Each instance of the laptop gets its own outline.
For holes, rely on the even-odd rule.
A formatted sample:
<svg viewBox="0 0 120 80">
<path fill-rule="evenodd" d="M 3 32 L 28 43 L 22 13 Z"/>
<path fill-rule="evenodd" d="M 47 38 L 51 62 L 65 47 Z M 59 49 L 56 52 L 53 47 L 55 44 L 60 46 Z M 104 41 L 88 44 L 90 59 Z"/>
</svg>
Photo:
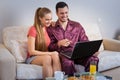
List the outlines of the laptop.
<svg viewBox="0 0 120 80">
<path fill-rule="evenodd" d="M 61 55 L 63 55 L 67 57 L 68 58 L 73 59 L 71 60 L 78 59 L 79 59 L 91 56 L 96 52 L 98 51 L 103 40 L 94 40 L 94 41 L 80 42 L 78 42 L 76 43 L 72 52 L 62 52 Z"/>
</svg>

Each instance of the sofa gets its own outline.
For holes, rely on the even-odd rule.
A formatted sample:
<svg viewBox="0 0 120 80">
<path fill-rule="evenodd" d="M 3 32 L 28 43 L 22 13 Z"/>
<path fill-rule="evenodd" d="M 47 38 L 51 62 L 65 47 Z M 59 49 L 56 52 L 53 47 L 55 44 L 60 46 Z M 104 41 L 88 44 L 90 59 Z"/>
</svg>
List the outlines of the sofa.
<svg viewBox="0 0 120 80">
<path fill-rule="evenodd" d="M 32 79 L 36 80 L 38 79 L 42 79 L 42 66 L 35 65 L 31 64 L 26 64 L 25 62 L 27 51 L 27 34 L 29 27 L 25 26 L 9 26 L 4 28 L 2 33 L 3 43 L 0 43 L 0 80 L 25 80 Z M 112 76 L 113 78 L 113 80 L 119 80 L 115 78 L 117 74 L 116 75 L 112 74 L 109 74 L 109 72 L 115 72 L 119 71 L 118 74 L 120 74 L 120 42 L 119 40 L 103 38 L 101 35 L 99 27 L 95 24 L 89 24 L 92 26 L 87 25 L 83 25 L 85 26 L 84 28 L 89 39 L 90 40 L 94 40 L 103 39 L 103 42 L 99 50 L 99 52 L 100 52 L 98 56 L 99 58 L 99 72 L 105 75 Z M 80 69 L 84 69 L 82 66 Z"/>
<path fill-rule="evenodd" d="M 118 40 L 120 40 L 120 34 L 118 37 Z"/>
</svg>

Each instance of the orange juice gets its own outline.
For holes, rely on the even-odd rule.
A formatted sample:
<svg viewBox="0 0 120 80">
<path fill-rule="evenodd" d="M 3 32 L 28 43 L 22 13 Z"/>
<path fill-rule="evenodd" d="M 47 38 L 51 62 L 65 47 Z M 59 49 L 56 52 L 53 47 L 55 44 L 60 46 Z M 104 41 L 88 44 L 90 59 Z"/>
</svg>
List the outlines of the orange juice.
<svg viewBox="0 0 120 80">
<path fill-rule="evenodd" d="M 96 65 L 92 64 L 90 64 L 90 74 L 93 74 L 93 76 L 96 72 Z"/>
</svg>

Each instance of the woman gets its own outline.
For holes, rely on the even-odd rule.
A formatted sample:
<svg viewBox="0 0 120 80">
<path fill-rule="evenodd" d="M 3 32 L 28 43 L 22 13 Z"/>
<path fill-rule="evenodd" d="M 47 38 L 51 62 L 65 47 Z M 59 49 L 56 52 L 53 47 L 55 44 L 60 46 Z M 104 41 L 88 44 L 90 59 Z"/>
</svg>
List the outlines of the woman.
<svg viewBox="0 0 120 80">
<path fill-rule="evenodd" d="M 51 23 L 52 18 L 52 14 L 50 10 L 47 8 L 39 8 L 36 10 L 35 17 L 35 18 L 33 26 L 30 27 L 28 34 L 28 57 L 26 61 L 27 63 L 34 64 L 38 65 L 43 66 L 43 77 L 45 80 L 45 77 L 52 77 L 54 72 L 56 71 L 60 71 L 61 70 L 61 66 L 58 53 L 56 51 L 52 52 L 48 52 L 48 46 L 50 42 L 50 39 L 47 33 L 46 28 L 47 27 L 49 27 Z"/>
</svg>

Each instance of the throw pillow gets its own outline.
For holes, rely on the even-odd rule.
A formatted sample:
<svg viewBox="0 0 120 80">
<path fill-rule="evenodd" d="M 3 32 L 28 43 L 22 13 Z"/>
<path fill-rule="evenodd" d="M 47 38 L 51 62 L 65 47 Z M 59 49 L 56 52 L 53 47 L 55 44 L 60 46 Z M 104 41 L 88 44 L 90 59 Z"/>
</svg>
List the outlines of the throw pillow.
<svg viewBox="0 0 120 80">
<path fill-rule="evenodd" d="M 12 54 L 14 55 L 12 56 L 16 56 L 15 57 L 18 63 L 19 62 L 25 62 L 27 55 L 27 41 L 20 41 L 16 40 L 12 40 L 10 41 L 11 45 L 10 49 Z"/>
<path fill-rule="evenodd" d="M 102 37 L 98 24 L 94 23 L 87 23 L 89 24 L 85 24 L 84 27 L 86 33 L 90 41 L 94 40 L 98 40 L 102 39 Z M 99 51 L 103 51 L 104 49 L 103 43 L 102 43 L 99 49 Z"/>
</svg>

